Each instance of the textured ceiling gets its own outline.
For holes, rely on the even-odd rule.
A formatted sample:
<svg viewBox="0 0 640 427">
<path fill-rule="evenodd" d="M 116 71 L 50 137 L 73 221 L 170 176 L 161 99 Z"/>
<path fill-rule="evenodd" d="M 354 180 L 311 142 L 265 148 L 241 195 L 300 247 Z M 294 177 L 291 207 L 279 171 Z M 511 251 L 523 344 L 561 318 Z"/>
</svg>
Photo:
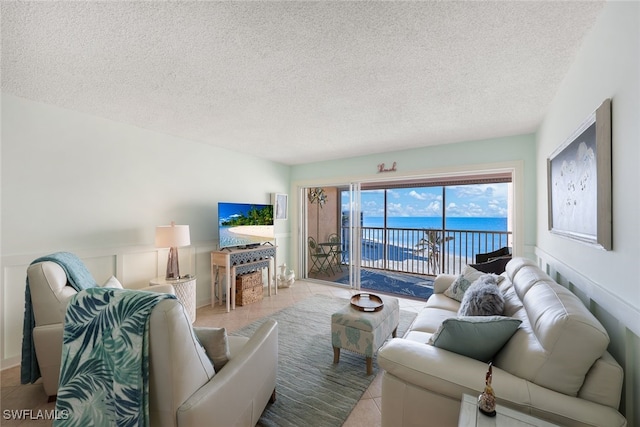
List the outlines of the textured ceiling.
<svg viewBox="0 0 640 427">
<path fill-rule="evenodd" d="M 295 164 L 437 144 L 534 132 L 587 33 L 604 5 L 601 1 L 579 2 L 457 2 L 451 1 L 387 2 L 2 2 L 2 92 L 289 164 Z"/>
</svg>

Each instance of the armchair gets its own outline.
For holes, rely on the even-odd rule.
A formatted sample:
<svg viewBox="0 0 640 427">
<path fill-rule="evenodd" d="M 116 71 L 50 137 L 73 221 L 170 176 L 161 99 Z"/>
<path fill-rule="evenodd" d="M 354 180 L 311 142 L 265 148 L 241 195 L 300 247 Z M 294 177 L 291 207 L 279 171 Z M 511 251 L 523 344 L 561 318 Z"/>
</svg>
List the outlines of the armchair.
<svg viewBox="0 0 640 427">
<path fill-rule="evenodd" d="M 57 393 L 61 363 L 63 328 L 63 323 L 67 305 L 70 298 L 78 292 L 70 285 L 66 272 L 58 263 L 50 261 L 32 263 L 27 270 L 27 278 L 29 285 L 35 323 L 33 330 L 33 344 L 42 379 L 43 389 L 51 401 Z M 144 288 L 156 292 L 164 292 L 174 294 L 173 286 L 167 285 Z M 120 283 L 113 277 L 102 286 L 113 287 L 121 287 Z"/>
<path fill-rule="evenodd" d="M 149 322 L 149 397 L 150 425 L 155 427 L 194 426 L 255 426 L 268 402 L 275 402 L 275 393 L 278 357 L 278 333 L 277 322 L 269 320 L 262 324 L 250 338 L 229 336 L 228 341 L 230 357 L 228 362 L 213 374 L 212 364 L 198 341 L 208 348 L 208 344 L 205 340 L 207 328 L 193 328 L 198 340 L 195 340 L 190 321 L 182 305 L 177 300 L 164 300 L 152 310 Z"/>
<path fill-rule="evenodd" d="M 190 319 L 181 303 L 172 296 L 129 290 L 94 288 L 80 291 L 70 302 L 65 317 L 65 341 L 63 345 L 62 364 L 56 411 L 68 414 L 67 418 L 53 426 L 90 425 L 148 425 L 153 427 L 200 426 L 255 426 L 269 400 L 274 401 L 278 358 L 278 337 L 277 322 L 269 320 L 260 325 L 250 338 L 229 336 L 223 328 L 192 328 Z"/>
</svg>

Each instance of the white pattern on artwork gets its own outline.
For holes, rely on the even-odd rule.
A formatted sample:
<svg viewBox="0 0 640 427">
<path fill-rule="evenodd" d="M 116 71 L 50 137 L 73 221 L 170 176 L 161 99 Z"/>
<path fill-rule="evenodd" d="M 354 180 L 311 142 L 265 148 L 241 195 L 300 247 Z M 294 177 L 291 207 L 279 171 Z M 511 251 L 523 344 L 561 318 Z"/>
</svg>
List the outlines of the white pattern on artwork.
<svg viewBox="0 0 640 427">
<path fill-rule="evenodd" d="M 577 140 L 577 149 L 570 149 L 559 159 L 560 167 L 553 173 L 554 207 L 554 227 L 582 234 L 594 234 L 597 220 L 595 216 L 597 199 L 596 194 L 596 159 L 594 149 L 588 146 L 586 142 Z"/>
</svg>

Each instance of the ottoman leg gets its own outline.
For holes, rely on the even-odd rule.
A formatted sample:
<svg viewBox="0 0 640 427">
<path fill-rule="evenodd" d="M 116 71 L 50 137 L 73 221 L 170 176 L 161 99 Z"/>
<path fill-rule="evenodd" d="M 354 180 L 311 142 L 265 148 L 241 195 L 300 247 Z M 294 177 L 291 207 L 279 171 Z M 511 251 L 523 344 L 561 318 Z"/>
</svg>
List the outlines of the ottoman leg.
<svg viewBox="0 0 640 427">
<path fill-rule="evenodd" d="M 334 358 L 333 363 L 335 364 L 339 363 L 340 353 L 340 348 L 334 346 L 333 349 L 334 354 Z"/>
<path fill-rule="evenodd" d="M 397 335 L 397 325 L 396 327 L 393 331 L 392 333 L 392 337 L 395 338 Z"/>
<path fill-rule="evenodd" d="M 372 357 L 366 357 L 366 367 L 367 375 L 371 375 L 372 373 Z"/>
</svg>

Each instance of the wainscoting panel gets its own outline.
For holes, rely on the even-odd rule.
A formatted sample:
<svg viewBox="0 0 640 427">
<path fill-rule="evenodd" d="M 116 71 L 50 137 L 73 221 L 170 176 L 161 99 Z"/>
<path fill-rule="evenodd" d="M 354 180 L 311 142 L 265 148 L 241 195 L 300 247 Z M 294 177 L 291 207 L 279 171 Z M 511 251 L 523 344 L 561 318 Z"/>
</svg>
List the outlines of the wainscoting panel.
<svg viewBox="0 0 640 427">
<path fill-rule="evenodd" d="M 157 272 L 158 268 L 158 260 L 160 255 L 158 250 L 142 252 L 128 253 L 121 255 L 122 271 L 121 275 L 116 275 L 124 287 L 131 289 L 137 289 L 148 286 L 150 280 L 158 276 Z"/>
<path fill-rule="evenodd" d="M 26 281 L 26 270 L 29 263 L 8 266 L 3 269 L 2 303 L 3 307 L 2 342 L 2 358 L 19 356 L 21 352 L 23 322 L 25 285 Z M 8 316 L 9 312 L 13 315 Z"/>
<path fill-rule="evenodd" d="M 102 284 L 115 275 L 125 288 L 136 289 L 148 286 L 151 279 L 165 275 L 168 251 L 150 246 L 138 246 L 136 247 L 104 248 L 71 251 L 81 258 L 98 283 Z M 0 368 L 4 369 L 20 363 L 24 309 L 24 297 L 26 278 L 26 271 L 31 262 L 46 253 L 1 256 L 0 299 L 2 307 L 2 315 L 0 319 Z M 179 249 L 180 274 L 195 274 L 197 279 L 196 300 L 197 308 L 210 304 L 211 281 L 210 252 L 217 249 L 217 241 L 197 242 L 188 247 Z M 276 235 L 278 242 L 278 264 L 282 264 L 286 257 L 286 249 L 291 235 Z"/>
<path fill-rule="evenodd" d="M 159 264 L 162 263 L 162 274 L 165 274 L 167 254 L 167 250 L 161 250 L 151 246 L 143 247 L 111 248 L 72 251 L 81 258 L 100 286 L 112 276 L 116 276 L 125 288 L 134 289 L 149 286 L 149 280 L 158 276 Z M 3 308 L 0 327 L 0 345 L 1 365 L 2 369 L 16 365 L 20 363 L 24 313 L 24 297 L 27 269 L 32 261 L 46 254 L 39 253 L 2 257 L 2 281 L 0 285 L 0 296 Z M 192 259 L 196 249 L 192 246 L 181 251 L 181 262 L 188 266 L 193 265 Z"/>
<path fill-rule="evenodd" d="M 538 265 L 557 282 L 578 296 L 607 330 L 611 341 L 608 350 L 623 368 L 625 373 L 625 382 L 623 388 L 620 411 L 625 415 L 629 426 L 640 427 L 640 313 L 625 302 L 612 295 L 608 291 L 542 250 L 537 248 L 535 252 Z"/>
<path fill-rule="evenodd" d="M 92 274 L 98 285 L 102 285 L 112 276 L 117 276 L 116 268 L 117 264 L 117 256 L 113 254 L 90 257 L 84 257 L 83 260 L 86 266 Z"/>
</svg>

